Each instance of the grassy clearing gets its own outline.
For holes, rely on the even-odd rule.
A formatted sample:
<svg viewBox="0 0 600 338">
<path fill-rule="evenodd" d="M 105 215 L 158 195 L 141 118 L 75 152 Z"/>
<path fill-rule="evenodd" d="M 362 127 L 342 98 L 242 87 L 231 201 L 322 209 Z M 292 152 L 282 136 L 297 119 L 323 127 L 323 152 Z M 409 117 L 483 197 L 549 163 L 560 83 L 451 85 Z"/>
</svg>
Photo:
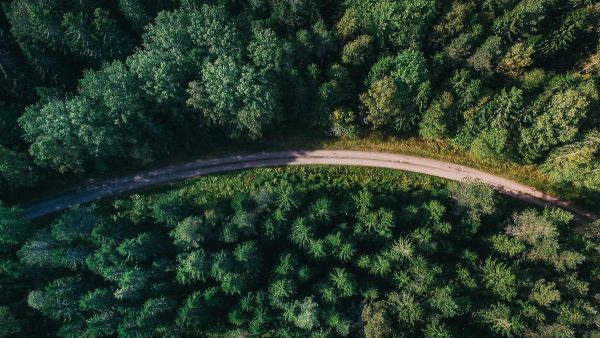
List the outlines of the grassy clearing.
<svg viewBox="0 0 600 338">
<path fill-rule="evenodd" d="M 378 134 L 371 134 L 359 139 L 343 139 L 324 143 L 325 148 L 332 149 L 347 149 L 399 153 L 424 157 L 446 161 L 461 164 L 501 176 L 507 177 L 537 188 L 543 190 L 549 191 L 549 185 L 546 176 L 542 173 L 533 165 L 520 165 L 505 161 L 501 162 L 491 161 L 481 161 L 474 158 L 467 152 L 459 150 L 452 146 L 447 142 L 443 140 L 430 140 L 419 138 L 400 139 L 391 137 L 386 138 Z"/>
<path fill-rule="evenodd" d="M 440 178 L 414 173 L 382 168 L 334 166 L 291 166 L 293 167 L 261 168 L 195 178 L 173 184 L 160 190 L 152 190 L 152 193 L 170 190 L 178 190 L 184 195 L 189 195 L 199 191 L 209 192 L 213 198 L 228 197 L 237 192 L 249 192 L 265 186 L 274 186 L 285 180 L 290 183 L 299 192 L 327 189 L 359 190 L 363 187 L 367 187 L 374 192 L 383 194 L 398 191 L 405 191 L 418 190 L 428 192 L 443 189 L 448 181 Z"/>
</svg>

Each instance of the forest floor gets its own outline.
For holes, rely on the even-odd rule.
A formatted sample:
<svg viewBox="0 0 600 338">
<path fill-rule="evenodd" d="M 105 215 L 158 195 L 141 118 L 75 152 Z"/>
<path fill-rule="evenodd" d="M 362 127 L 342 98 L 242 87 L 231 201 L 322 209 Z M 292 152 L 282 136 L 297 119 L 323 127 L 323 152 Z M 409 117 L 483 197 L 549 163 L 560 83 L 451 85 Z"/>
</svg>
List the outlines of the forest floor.
<svg viewBox="0 0 600 338">
<path fill-rule="evenodd" d="M 72 205 L 90 202 L 99 199 L 166 183 L 199 176 L 253 168 L 295 165 L 343 165 L 388 168 L 430 175 L 456 181 L 471 180 L 478 180 L 494 187 L 502 193 L 539 206 L 556 206 L 570 211 L 583 220 L 598 219 L 596 215 L 582 210 L 565 201 L 547 194 L 537 189 L 509 179 L 459 164 L 421 157 L 372 151 L 322 150 L 299 150 L 295 151 L 261 152 L 228 156 L 210 159 L 202 159 L 169 165 L 124 176 L 98 181 L 91 181 L 73 188 L 61 194 L 26 207 L 26 216 L 31 219 L 43 216 L 66 208 Z"/>
</svg>

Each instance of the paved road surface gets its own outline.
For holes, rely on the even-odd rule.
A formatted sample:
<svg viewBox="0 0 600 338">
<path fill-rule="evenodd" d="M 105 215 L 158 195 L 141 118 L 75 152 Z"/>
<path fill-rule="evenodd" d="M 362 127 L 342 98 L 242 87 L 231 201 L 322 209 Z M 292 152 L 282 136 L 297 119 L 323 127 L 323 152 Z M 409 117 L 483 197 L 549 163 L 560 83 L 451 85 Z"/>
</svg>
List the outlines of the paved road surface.
<svg viewBox="0 0 600 338">
<path fill-rule="evenodd" d="M 252 168 L 294 165 L 343 165 L 388 168 L 420 173 L 456 181 L 475 179 L 490 185 L 502 193 L 539 206 L 555 206 L 571 211 L 581 220 L 586 221 L 598 219 L 598 216 L 577 208 L 569 203 L 543 193 L 533 188 L 502 177 L 459 165 L 425 158 L 390 153 L 336 150 L 299 150 L 301 151 L 266 152 L 195 161 L 168 166 L 131 175 L 97 182 L 92 181 L 73 188 L 61 194 L 32 205 L 24 206 L 27 219 L 32 219 L 53 213 L 75 205 L 94 201 L 106 197 L 142 189 L 165 183 L 198 176 Z"/>
</svg>

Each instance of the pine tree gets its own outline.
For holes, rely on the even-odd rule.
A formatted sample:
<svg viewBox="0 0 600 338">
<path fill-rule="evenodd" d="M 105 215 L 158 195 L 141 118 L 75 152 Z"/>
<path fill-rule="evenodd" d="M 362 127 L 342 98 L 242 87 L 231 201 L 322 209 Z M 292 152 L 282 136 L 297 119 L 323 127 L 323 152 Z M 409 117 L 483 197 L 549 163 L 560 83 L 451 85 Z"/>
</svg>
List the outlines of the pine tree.
<svg viewBox="0 0 600 338">
<path fill-rule="evenodd" d="M 503 263 L 488 257 L 481 267 L 482 278 L 485 286 L 487 288 L 495 295 L 505 300 L 510 301 L 517 295 L 516 283 L 517 283 L 516 277 L 512 269 Z"/>
<path fill-rule="evenodd" d="M 313 237 L 312 229 L 307 223 L 306 218 L 297 218 L 292 225 L 290 237 L 291 241 L 300 246 L 305 248 L 309 246 Z"/>
<path fill-rule="evenodd" d="M 52 235 L 56 240 L 69 243 L 71 242 L 84 240 L 89 237 L 97 221 L 97 217 L 95 211 L 95 206 L 83 207 L 75 206 L 57 218 L 52 224 Z"/>
<path fill-rule="evenodd" d="M 210 228 L 201 217 L 191 216 L 178 223 L 174 230 L 170 234 L 174 239 L 174 244 L 179 246 L 185 249 L 198 248 L 200 244 L 206 240 L 210 234 Z"/>
<path fill-rule="evenodd" d="M 450 194 L 456 201 L 459 206 L 467 209 L 472 217 L 477 218 L 483 215 L 489 215 L 493 213 L 495 209 L 494 202 L 494 192 L 492 188 L 480 182 L 470 181 L 471 182 L 453 183 L 449 185 L 449 190 Z"/>
<path fill-rule="evenodd" d="M 31 291 L 26 299 L 29 306 L 41 312 L 45 315 L 53 319 L 67 321 L 74 319 L 80 315 L 78 307 L 79 300 L 85 291 L 81 276 L 73 276 L 69 277 L 61 278 L 55 280 L 42 289 Z"/>
<path fill-rule="evenodd" d="M 198 281 L 203 282 L 207 280 L 209 274 L 210 258 L 204 250 L 200 248 L 189 253 L 185 254 L 180 254 L 177 258 L 179 264 L 177 267 L 177 273 L 176 278 L 179 283 L 188 284 Z"/>
<path fill-rule="evenodd" d="M 355 278 L 343 268 L 336 268 L 330 273 L 329 277 L 332 283 L 338 291 L 341 297 L 351 297 L 355 295 L 356 291 L 356 285 Z"/>
<path fill-rule="evenodd" d="M 307 330 L 311 330 L 319 326 L 318 315 L 318 304 L 314 302 L 312 297 L 305 297 L 302 301 L 296 300 L 292 303 L 286 306 L 284 317 L 291 322 L 297 327 L 301 329 Z"/>
<path fill-rule="evenodd" d="M 375 301 L 377 302 L 367 303 L 363 305 L 361 317 L 363 324 L 364 322 L 363 328 L 365 337 L 370 338 L 382 338 L 388 336 L 393 332 L 391 323 L 387 317 L 385 301 Z"/>
<path fill-rule="evenodd" d="M 18 256 L 23 264 L 37 266 L 54 266 L 53 251 L 60 245 L 57 241 L 53 239 L 49 231 L 45 230 L 40 230 L 25 243 L 18 252 Z"/>
<path fill-rule="evenodd" d="M 496 303 L 477 312 L 476 316 L 482 321 L 491 332 L 506 337 L 520 336 L 525 328 L 525 325 L 520 317 L 512 314 L 510 309 L 506 304 L 500 303 Z"/>
<path fill-rule="evenodd" d="M 123 271 L 117 278 L 116 283 L 117 281 L 118 289 L 114 293 L 115 298 L 119 300 L 137 300 L 143 297 L 142 293 L 150 276 L 149 275 L 148 271 L 139 267 L 134 267 Z"/>
<path fill-rule="evenodd" d="M 201 327 L 210 325 L 212 320 L 214 320 L 217 314 L 214 309 L 220 300 L 219 293 L 216 288 L 210 288 L 203 291 L 195 291 L 187 297 L 183 305 L 179 310 L 176 322 L 179 327 Z"/>
</svg>

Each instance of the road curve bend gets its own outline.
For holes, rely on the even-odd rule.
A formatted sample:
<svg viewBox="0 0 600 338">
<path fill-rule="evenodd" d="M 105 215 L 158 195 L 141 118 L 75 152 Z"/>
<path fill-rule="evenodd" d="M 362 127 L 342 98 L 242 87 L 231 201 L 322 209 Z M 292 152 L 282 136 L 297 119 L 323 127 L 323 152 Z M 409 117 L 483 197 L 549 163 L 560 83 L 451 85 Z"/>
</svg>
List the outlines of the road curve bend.
<svg viewBox="0 0 600 338">
<path fill-rule="evenodd" d="M 454 181 L 477 180 L 490 185 L 503 194 L 540 206 L 554 206 L 570 211 L 581 221 L 590 221 L 598 219 L 597 215 L 578 208 L 568 202 L 546 194 L 533 188 L 508 179 L 471 168 L 451 163 L 419 157 L 391 153 L 338 150 L 299 150 L 295 151 L 266 152 L 199 160 L 171 165 L 126 176 L 96 182 L 92 181 L 72 188 L 54 197 L 24 207 L 26 219 L 33 219 L 65 209 L 71 206 L 90 202 L 115 195 L 142 189 L 161 184 L 199 176 L 253 168 L 298 165 L 342 165 L 387 168 L 408 171 L 439 177 Z"/>
</svg>

